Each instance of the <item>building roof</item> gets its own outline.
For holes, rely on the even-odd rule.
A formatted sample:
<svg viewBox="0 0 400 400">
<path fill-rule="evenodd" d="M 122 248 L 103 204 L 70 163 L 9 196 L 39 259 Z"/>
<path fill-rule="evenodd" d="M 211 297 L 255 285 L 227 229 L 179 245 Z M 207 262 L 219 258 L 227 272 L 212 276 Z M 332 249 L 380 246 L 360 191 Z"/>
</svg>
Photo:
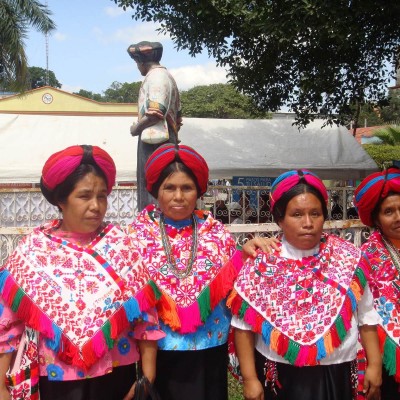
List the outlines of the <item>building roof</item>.
<svg viewBox="0 0 400 400">
<path fill-rule="evenodd" d="M 205 158 L 209 165 L 211 179 L 230 178 L 234 176 L 276 177 L 281 173 L 290 169 L 307 168 L 315 172 L 323 179 L 361 179 L 378 168 L 375 163 L 344 127 L 326 127 L 322 129 L 323 120 L 317 120 L 309 124 L 307 128 L 299 131 L 290 120 L 247 120 L 184 118 L 179 137 L 182 143 L 196 148 Z M 0 184 L 27 183 L 38 183 L 40 179 L 41 169 L 46 160 L 51 154 L 68 146 L 78 144 L 88 144 L 97 145 L 109 152 L 116 162 L 117 170 L 117 182 L 136 181 L 136 167 L 137 139 L 132 137 L 129 132 L 129 127 L 136 118 L 132 116 L 107 116 L 101 115 L 96 117 L 84 115 L 7 114 L 3 113 L 0 117 Z"/>
</svg>

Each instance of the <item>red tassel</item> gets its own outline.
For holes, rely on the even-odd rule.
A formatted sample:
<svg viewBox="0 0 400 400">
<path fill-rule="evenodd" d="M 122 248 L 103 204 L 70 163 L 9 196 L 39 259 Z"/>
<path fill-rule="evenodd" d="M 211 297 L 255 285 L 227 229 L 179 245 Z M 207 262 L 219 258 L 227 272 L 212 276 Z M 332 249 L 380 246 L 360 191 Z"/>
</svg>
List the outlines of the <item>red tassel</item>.
<svg viewBox="0 0 400 400">
<path fill-rule="evenodd" d="M 316 345 L 311 345 L 310 347 L 309 345 L 309 350 L 307 358 L 306 365 L 311 366 L 312 366 L 316 365 L 317 349 Z"/>
<path fill-rule="evenodd" d="M 283 356 L 285 355 L 288 349 L 289 343 L 289 338 L 282 334 L 280 334 L 278 340 L 278 344 L 277 353 Z"/>
<path fill-rule="evenodd" d="M 332 346 L 335 350 L 341 343 L 341 342 L 337 332 L 337 329 L 335 325 L 332 325 L 331 329 L 330 329 L 332 341 Z"/>
<path fill-rule="evenodd" d="M 386 333 L 383 328 L 382 328 L 379 324 L 377 328 L 379 343 L 381 354 L 385 353 L 384 352 L 384 346 L 386 338 Z"/>
<path fill-rule="evenodd" d="M 110 335 L 112 339 L 117 339 L 120 334 L 123 330 L 129 326 L 129 322 L 127 318 L 125 310 L 124 310 L 122 306 L 117 312 L 113 314 L 109 321 L 111 325 L 111 331 Z"/>
<path fill-rule="evenodd" d="M 233 285 L 233 283 L 237 276 L 236 270 L 230 261 L 221 269 L 221 270 L 209 286 L 210 288 L 210 303 L 212 310 L 219 304 L 221 300 L 227 296 Z"/>
<path fill-rule="evenodd" d="M 261 315 L 257 313 L 256 318 L 255 326 L 254 328 L 256 333 L 262 334 L 262 324 L 264 320 L 264 319 Z"/>
</svg>

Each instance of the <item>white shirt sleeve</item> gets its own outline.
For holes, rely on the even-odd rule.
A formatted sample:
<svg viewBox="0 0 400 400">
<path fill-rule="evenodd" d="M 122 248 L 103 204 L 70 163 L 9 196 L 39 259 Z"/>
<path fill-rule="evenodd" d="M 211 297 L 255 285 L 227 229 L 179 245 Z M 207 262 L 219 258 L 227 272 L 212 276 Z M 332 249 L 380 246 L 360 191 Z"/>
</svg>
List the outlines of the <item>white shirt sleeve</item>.
<svg viewBox="0 0 400 400">
<path fill-rule="evenodd" d="M 358 304 L 357 311 L 358 326 L 367 325 L 378 325 L 380 321 L 379 315 L 374 307 L 372 293 L 370 289 L 368 284 L 366 284 L 363 295 L 360 300 Z"/>
<path fill-rule="evenodd" d="M 231 325 L 235 328 L 237 328 L 243 330 L 250 330 L 252 329 L 250 325 L 245 322 L 241 319 L 240 320 L 237 316 L 233 316 L 231 320 Z"/>
</svg>

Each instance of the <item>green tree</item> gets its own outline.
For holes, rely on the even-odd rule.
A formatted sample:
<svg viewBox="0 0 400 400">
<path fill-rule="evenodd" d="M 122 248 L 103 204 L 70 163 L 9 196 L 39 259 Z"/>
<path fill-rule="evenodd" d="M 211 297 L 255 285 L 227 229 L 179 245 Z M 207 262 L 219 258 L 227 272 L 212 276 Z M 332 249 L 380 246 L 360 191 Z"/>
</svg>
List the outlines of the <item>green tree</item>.
<svg viewBox="0 0 400 400">
<path fill-rule="evenodd" d="M 0 0 L 0 88 L 21 91 L 25 90 L 26 86 L 27 64 L 27 59 L 24 46 L 24 39 L 26 38 L 28 28 L 32 27 L 41 33 L 45 33 L 55 29 L 55 24 L 50 18 L 51 13 L 46 6 L 35 0 Z"/>
<path fill-rule="evenodd" d="M 374 136 L 378 137 L 382 142 L 384 144 L 395 146 L 400 146 L 400 126 L 387 126 L 376 130 L 373 132 Z"/>
<path fill-rule="evenodd" d="M 389 96 L 388 105 L 385 106 L 381 108 L 381 116 L 384 121 L 389 123 L 393 123 L 393 121 L 398 121 L 396 122 L 400 123 L 400 90 L 396 88 L 396 90 L 393 89 L 389 91 Z"/>
<path fill-rule="evenodd" d="M 109 88 L 104 92 L 103 101 L 117 103 L 137 103 L 138 99 L 141 82 L 126 83 L 121 83 L 116 81 L 111 84 Z"/>
<path fill-rule="evenodd" d="M 182 114 L 187 117 L 212 118 L 271 118 L 270 114 L 258 110 L 250 97 L 239 93 L 231 84 L 213 84 L 208 86 L 197 86 L 187 91 L 181 92 Z"/>
<path fill-rule="evenodd" d="M 73 94 L 79 95 L 79 96 L 93 100 L 100 102 L 102 102 L 104 101 L 102 96 L 101 94 L 93 93 L 93 92 L 82 89 L 80 89 L 79 92 L 74 92 Z"/>
<path fill-rule="evenodd" d="M 33 89 L 45 86 L 51 86 L 57 88 L 62 88 L 60 83 L 55 76 L 54 72 L 50 70 L 48 72 L 44 69 L 40 67 L 28 67 L 28 88 Z"/>
<path fill-rule="evenodd" d="M 161 23 L 160 32 L 168 32 L 178 49 L 188 49 L 191 55 L 199 54 L 205 47 L 218 64 L 228 68 L 231 82 L 239 91 L 252 97 L 257 105 L 266 110 L 277 111 L 286 105 L 295 112 L 298 125 L 305 125 L 317 116 L 325 118 L 327 123 L 342 123 L 354 118 L 352 106 L 367 103 L 378 104 L 385 96 L 385 91 L 397 61 L 400 41 L 400 2 L 396 0 L 366 0 L 360 1 L 338 0 L 288 0 L 282 1 L 260 0 L 204 0 L 200 1 L 180 0 L 112 0 L 125 9 L 132 6 L 134 19 Z M 387 69 L 388 62 L 394 66 Z"/>
</svg>

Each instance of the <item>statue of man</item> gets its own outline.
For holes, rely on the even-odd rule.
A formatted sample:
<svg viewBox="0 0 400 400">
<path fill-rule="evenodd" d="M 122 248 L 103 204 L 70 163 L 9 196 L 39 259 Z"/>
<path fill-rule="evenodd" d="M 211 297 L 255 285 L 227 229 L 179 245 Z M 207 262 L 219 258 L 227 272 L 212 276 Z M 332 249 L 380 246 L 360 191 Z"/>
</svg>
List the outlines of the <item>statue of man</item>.
<svg viewBox="0 0 400 400">
<path fill-rule="evenodd" d="M 140 89 L 138 103 L 138 122 L 130 127 L 130 132 L 132 136 L 138 136 L 137 157 L 137 182 L 138 204 L 138 211 L 140 211 L 149 204 L 154 203 L 154 198 L 147 192 L 146 187 L 144 168 L 147 160 L 152 153 L 161 145 L 165 143 L 178 144 L 178 132 L 182 123 L 180 98 L 178 89 L 175 81 L 171 74 L 159 63 L 161 59 L 163 51 L 162 43 L 143 41 L 136 44 L 130 45 L 127 50 L 130 56 L 136 63 L 141 75 L 145 77 Z M 146 143 L 142 141 L 142 134 L 143 130 L 158 123 L 164 118 L 167 122 L 169 137 L 164 143 L 152 144 Z"/>
</svg>

